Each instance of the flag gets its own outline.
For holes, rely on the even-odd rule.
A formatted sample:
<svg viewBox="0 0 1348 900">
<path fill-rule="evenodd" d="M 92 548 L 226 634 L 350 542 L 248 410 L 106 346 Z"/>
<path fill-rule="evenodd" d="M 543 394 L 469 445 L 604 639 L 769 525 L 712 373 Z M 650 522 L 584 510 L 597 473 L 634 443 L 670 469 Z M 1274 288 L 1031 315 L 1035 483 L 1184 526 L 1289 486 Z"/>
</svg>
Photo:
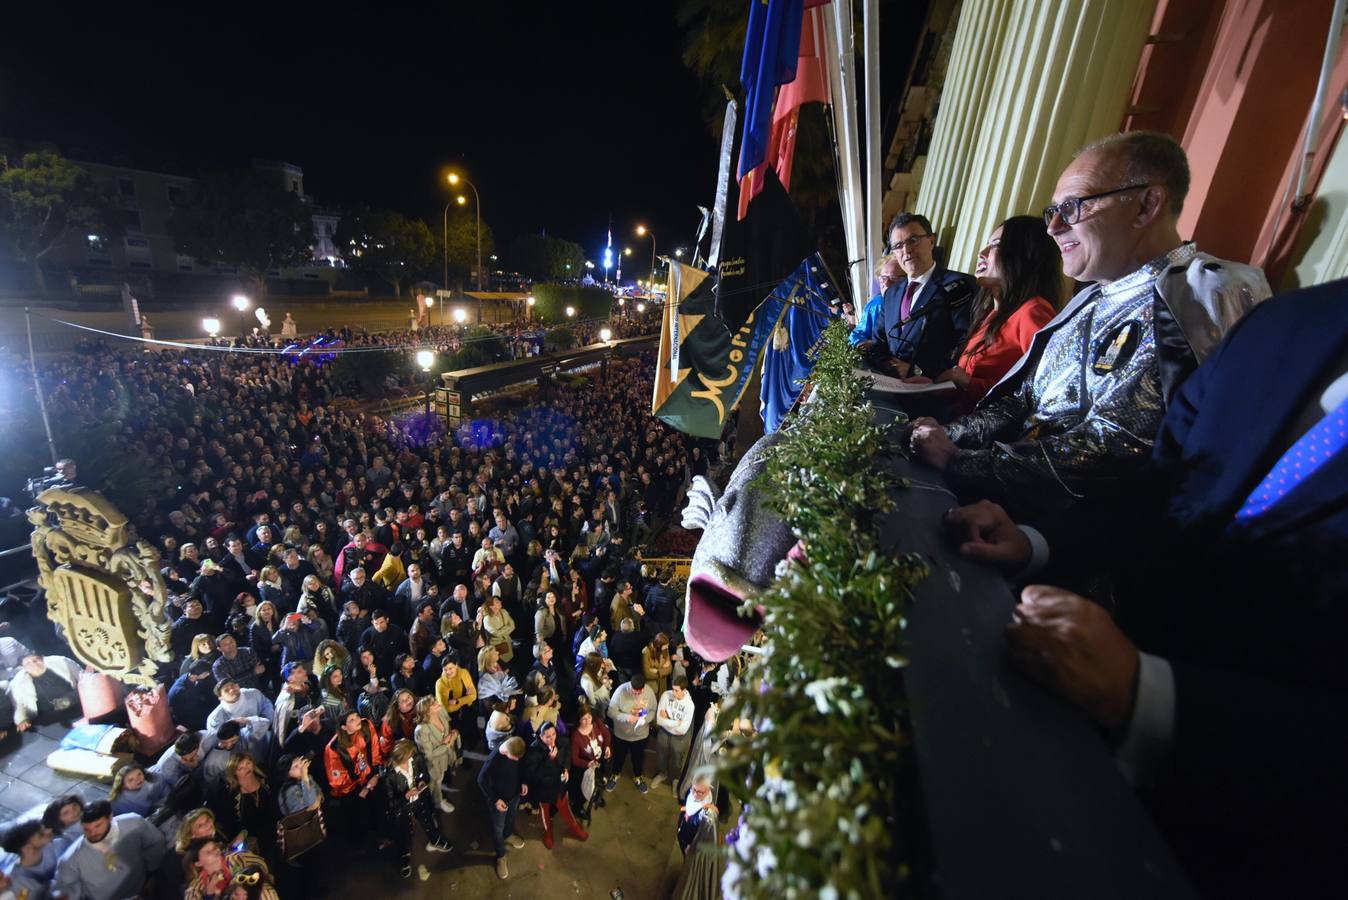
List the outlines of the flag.
<svg viewBox="0 0 1348 900">
<path fill-rule="evenodd" d="M 739 201 L 737 212 L 739 220 L 746 216 L 749 203 L 763 190 L 765 169 L 775 167 L 780 183 L 789 190 L 793 165 L 800 105 L 811 102 L 830 103 L 830 93 L 825 61 L 824 29 L 826 24 L 819 0 L 810 0 L 804 9 L 795 78 L 784 84 L 777 93 L 771 117 L 771 127 L 764 157 L 751 171 L 741 176 Z"/>
<path fill-rule="evenodd" d="M 669 267 L 666 302 L 663 308 L 661 334 L 658 348 L 652 407 L 652 413 L 656 414 L 685 375 L 680 376 L 680 343 L 689 323 L 698 324 L 696 319 L 680 319 L 680 310 L 684 301 L 708 276 L 707 272 L 676 262 Z"/>
<path fill-rule="evenodd" d="M 657 418 L 689 434 L 715 439 L 720 437 L 731 413 L 737 408 L 769 338 L 802 288 L 787 286 L 764 301 L 733 331 L 715 312 L 714 280 L 677 261 L 671 261 L 669 296 L 683 299 L 669 303 L 663 320 L 652 412 Z M 687 286 L 695 280 L 697 285 L 690 290 Z"/>
<path fill-rule="evenodd" d="M 803 0 L 751 0 L 740 80 L 745 91 L 744 126 L 738 169 L 740 179 L 760 164 L 766 154 L 776 87 L 795 79 L 803 14 Z"/>
<path fill-rule="evenodd" d="M 808 354 L 832 319 L 831 302 L 839 296 L 817 251 L 806 259 L 773 293 L 765 303 L 784 297 L 790 300 L 784 316 L 772 332 L 769 348 L 764 352 L 760 397 L 760 408 L 766 434 L 774 433 L 799 396 L 815 363 Z"/>
<path fill-rule="evenodd" d="M 768 294 L 788 276 L 815 247 L 793 204 L 778 180 L 774 170 L 768 169 L 765 174 L 763 192 L 753 202 L 749 216 L 739 222 L 727 217 L 720 260 L 717 270 L 717 312 L 731 331 L 737 330 Z"/>
</svg>

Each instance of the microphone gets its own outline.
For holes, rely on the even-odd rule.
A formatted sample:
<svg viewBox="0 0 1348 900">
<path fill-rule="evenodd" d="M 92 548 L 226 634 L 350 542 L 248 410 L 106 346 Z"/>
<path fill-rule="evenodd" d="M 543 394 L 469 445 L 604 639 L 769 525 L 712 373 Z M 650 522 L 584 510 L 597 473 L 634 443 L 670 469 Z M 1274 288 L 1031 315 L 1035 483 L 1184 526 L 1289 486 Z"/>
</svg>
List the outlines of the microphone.
<svg viewBox="0 0 1348 900">
<path fill-rule="evenodd" d="M 971 302 L 976 293 L 974 287 L 962 281 L 954 286 L 954 292 L 947 292 L 943 290 L 942 295 L 918 310 L 910 312 L 909 316 L 896 323 L 890 330 L 890 334 L 899 338 L 901 330 L 908 324 L 939 310 L 945 309 L 952 310 L 957 309 Z"/>
<path fill-rule="evenodd" d="M 911 322 L 918 320 L 939 310 L 952 310 L 960 308 L 971 302 L 976 292 L 976 283 L 960 281 L 949 288 L 942 287 L 940 296 L 929 302 L 920 309 L 910 312 L 909 316 L 901 320 L 891 327 L 888 334 L 900 344 L 900 352 L 909 349 L 915 350 L 913 342 L 905 338 L 902 333 L 905 326 Z M 876 360 L 866 360 L 874 367 L 880 357 L 889 358 L 887 347 L 884 353 L 878 354 Z M 921 374 L 921 369 L 913 364 L 913 374 Z"/>
</svg>

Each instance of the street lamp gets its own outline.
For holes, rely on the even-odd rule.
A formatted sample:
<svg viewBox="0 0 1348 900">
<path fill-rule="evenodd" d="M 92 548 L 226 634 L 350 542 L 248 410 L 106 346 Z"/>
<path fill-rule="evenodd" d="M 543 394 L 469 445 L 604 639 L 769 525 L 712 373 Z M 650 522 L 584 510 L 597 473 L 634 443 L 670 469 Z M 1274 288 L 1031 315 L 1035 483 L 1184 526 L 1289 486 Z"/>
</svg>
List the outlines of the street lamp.
<svg viewBox="0 0 1348 900">
<path fill-rule="evenodd" d="M 526 297 L 527 308 L 527 321 L 532 321 L 532 311 L 536 301 L 535 297 L 532 294 Z"/>
<path fill-rule="evenodd" d="M 483 290 L 482 272 L 481 229 L 481 219 L 480 196 L 476 187 L 472 182 L 456 173 L 450 173 L 447 180 L 451 186 L 457 185 L 461 180 L 473 190 L 475 200 L 477 241 L 477 287 L 479 291 Z M 481 308 L 479 304 L 479 321 L 481 317 Z"/>
<path fill-rule="evenodd" d="M 455 322 L 461 325 L 466 321 L 467 315 L 466 311 L 462 307 L 454 309 L 453 316 Z"/>
<path fill-rule="evenodd" d="M 676 258 L 681 259 L 683 252 L 683 248 L 676 248 L 674 252 Z"/>
<path fill-rule="evenodd" d="M 636 308 L 638 313 L 644 313 L 646 309 L 646 304 L 643 302 L 638 302 Z"/>
<path fill-rule="evenodd" d="M 635 233 L 639 236 L 649 236 L 652 242 L 651 251 L 651 264 L 649 280 L 652 284 L 654 281 L 654 270 L 656 251 L 656 242 L 655 235 L 643 225 L 638 225 Z"/>
<path fill-rule="evenodd" d="M 434 364 L 436 355 L 431 349 L 422 349 L 417 351 L 415 358 L 417 363 L 425 374 L 429 375 Z M 429 382 L 425 395 L 425 416 L 428 423 L 431 415 L 431 402 L 433 390 L 433 382 Z"/>
<path fill-rule="evenodd" d="M 601 329 L 599 334 L 601 341 L 607 343 L 612 339 L 612 330 L 606 327 Z"/>
<path fill-rule="evenodd" d="M 239 322 L 240 342 L 243 339 L 245 330 L 244 318 L 244 314 L 250 305 L 250 300 L 246 295 L 240 294 L 235 294 L 231 300 L 232 304 L 239 313 Z"/>
<path fill-rule="evenodd" d="M 576 310 L 574 306 L 570 306 L 568 305 L 565 309 L 565 313 L 568 318 L 571 318 L 575 316 Z"/>
<path fill-rule="evenodd" d="M 221 330 L 220 319 L 213 317 L 203 318 L 201 325 L 211 339 L 216 338 Z"/>
</svg>

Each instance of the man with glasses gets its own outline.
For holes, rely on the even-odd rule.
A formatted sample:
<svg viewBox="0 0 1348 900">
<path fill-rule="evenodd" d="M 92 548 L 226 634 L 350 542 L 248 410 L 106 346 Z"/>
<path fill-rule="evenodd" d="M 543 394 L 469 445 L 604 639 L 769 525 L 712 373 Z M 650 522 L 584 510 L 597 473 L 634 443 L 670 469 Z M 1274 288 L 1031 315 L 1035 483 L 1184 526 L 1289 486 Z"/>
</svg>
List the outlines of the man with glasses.
<svg viewBox="0 0 1348 900">
<path fill-rule="evenodd" d="M 882 282 L 883 299 L 872 317 L 868 316 L 874 301 L 863 311 L 864 333 L 860 324 L 853 335 L 853 343 L 863 350 L 871 367 L 897 377 L 942 372 L 951 366 L 956 343 L 968 331 L 969 307 L 976 285 L 970 275 L 947 270 L 935 260 L 935 237 L 927 217 L 902 211 L 890 223 L 888 252 L 897 263 L 903 275 L 887 285 Z"/>
<path fill-rule="evenodd" d="M 941 471 L 962 499 L 992 499 L 1010 507 L 1019 521 L 1053 520 L 1083 500 L 1106 501 L 1148 457 L 1167 404 L 1182 381 L 1244 313 L 1271 293 L 1261 270 L 1207 256 L 1179 237 L 1178 222 L 1190 181 L 1184 150 L 1171 137 L 1147 131 L 1109 136 L 1080 150 L 1060 178 L 1045 217 L 1048 230 L 1062 251 L 1064 272 L 1078 282 L 1092 282 L 1036 335 L 1027 353 L 969 414 L 943 428 L 932 420 L 917 420 L 910 435 L 914 452 Z"/>
</svg>

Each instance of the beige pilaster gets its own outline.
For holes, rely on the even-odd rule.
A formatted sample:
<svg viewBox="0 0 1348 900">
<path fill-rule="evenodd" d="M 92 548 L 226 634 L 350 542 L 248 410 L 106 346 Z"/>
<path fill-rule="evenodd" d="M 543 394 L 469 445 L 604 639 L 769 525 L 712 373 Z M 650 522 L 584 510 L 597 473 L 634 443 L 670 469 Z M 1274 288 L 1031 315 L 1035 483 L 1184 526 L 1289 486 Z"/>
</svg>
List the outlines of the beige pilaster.
<svg viewBox="0 0 1348 900">
<path fill-rule="evenodd" d="M 1155 0 L 973 0 L 963 6 L 949 75 L 916 208 L 931 217 L 952 268 L 971 272 L 978 249 L 997 222 L 1013 214 L 1037 213 L 1050 199 L 1056 180 L 1078 146 L 1118 130 L 1151 21 Z"/>
</svg>

